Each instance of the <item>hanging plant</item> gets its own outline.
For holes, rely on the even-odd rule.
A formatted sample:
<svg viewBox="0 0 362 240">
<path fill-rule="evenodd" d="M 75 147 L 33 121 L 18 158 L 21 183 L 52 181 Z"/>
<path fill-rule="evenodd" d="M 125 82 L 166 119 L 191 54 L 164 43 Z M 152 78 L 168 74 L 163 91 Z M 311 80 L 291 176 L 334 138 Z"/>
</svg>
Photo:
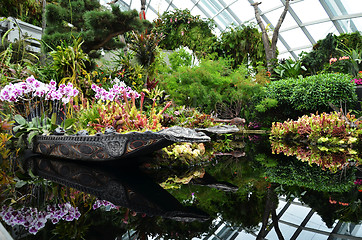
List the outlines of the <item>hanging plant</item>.
<svg viewBox="0 0 362 240">
<path fill-rule="evenodd" d="M 248 25 L 246 26 L 231 26 L 226 29 L 221 35 L 221 43 L 220 45 L 221 51 L 225 57 L 232 58 L 233 63 L 232 64 L 234 69 L 241 64 L 250 65 L 256 67 L 261 62 L 266 65 L 264 46 L 262 40 L 262 35 L 254 25 Z"/>
<path fill-rule="evenodd" d="M 173 11 L 165 11 L 158 19 L 154 21 L 154 27 L 153 31 L 157 34 L 165 37 L 160 43 L 161 49 L 174 50 L 178 48 L 178 47 L 185 46 L 189 48 L 199 56 L 202 56 L 211 52 L 213 44 L 217 43 L 216 37 L 212 32 L 215 26 L 213 20 L 207 19 L 201 19 L 199 15 L 195 16 L 191 15 L 190 10 L 186 9 L 184 10 L 176 9 Z"/>
</svg>

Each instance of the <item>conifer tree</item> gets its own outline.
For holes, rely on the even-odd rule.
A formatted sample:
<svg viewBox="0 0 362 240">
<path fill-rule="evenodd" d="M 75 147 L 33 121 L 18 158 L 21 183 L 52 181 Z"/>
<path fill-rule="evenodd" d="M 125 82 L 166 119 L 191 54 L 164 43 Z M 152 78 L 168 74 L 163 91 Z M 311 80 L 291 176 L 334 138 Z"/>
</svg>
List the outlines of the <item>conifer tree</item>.
<svg viewBox="0 0 362 240">
<path fill-rule="evenodd" d="M 89 54 L 102 48 L 108 50 L 119 48 L 123 45 L 116 37 L 130 31 L 141 31 L 152 24 L 145 20 L 140 20 L 137 10 L 123 12 L 116 6 L 112 4 L 110 10 L 100 5 L 99 0 L 59 0 L 46 6 L 46 17 L 47 25 L 43 37 L 46 52 L 54 49 L 65 41 L 69 44 L 73 43 L 74 38 L 82 38 L 84 41 L 82 48 L 84 52 Z"/>
</svg>

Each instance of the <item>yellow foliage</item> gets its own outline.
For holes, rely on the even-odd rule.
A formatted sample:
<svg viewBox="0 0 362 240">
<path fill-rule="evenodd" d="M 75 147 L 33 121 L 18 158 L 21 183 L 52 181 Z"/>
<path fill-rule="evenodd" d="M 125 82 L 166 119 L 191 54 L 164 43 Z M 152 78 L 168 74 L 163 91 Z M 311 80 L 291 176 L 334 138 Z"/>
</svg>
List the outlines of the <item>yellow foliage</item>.
<svg viewBox="0 0 362 240">
<path fill-rule="evenodd" d="M 9 176 L 7 173 L 0 169 L 0 186 L 5 186 L 10 183 L 14 182 L 13 177 Z"/>
<path fill-rule="evenodd" d="M 2 158 L 3 159 L 7 159 L 9 157 L 10 153 L 10 149 L 8 149 L 6 148 L 6 144 L 12 137 L 11 135 L 4 133 L 0 133 L 0 154 Z"/>
</svg>

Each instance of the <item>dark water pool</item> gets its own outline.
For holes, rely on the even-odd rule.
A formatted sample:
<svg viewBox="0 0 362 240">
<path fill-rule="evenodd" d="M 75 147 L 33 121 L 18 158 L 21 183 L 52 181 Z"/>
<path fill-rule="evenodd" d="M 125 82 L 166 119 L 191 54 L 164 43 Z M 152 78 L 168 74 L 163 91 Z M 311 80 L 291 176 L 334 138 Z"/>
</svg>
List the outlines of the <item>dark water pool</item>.
<svg viewBox="0 0 362 240">
<path fill-rule="evenodd" d="M 22 162 L 14 179 L 9 180 L 2 179 L 2 206 L 0 214 L 2 225 L 0 239 L 216 239 L 362 239 L 361 215 L 362 182 L 359 167 L 353 164 L 359 157 L 359 153 L 331 152 L 304 146 L 289 146 L 269 143 L 268 136 L 242 136 L 233 143 L 224 141 L 207 150 L 205 154 L 207 161 L 185 168 L 164 166 L 159 168 L 151 162 L 140 167 L 118 165 L 114 163 L 93 164 L 35 157 Z"/>
</svg>

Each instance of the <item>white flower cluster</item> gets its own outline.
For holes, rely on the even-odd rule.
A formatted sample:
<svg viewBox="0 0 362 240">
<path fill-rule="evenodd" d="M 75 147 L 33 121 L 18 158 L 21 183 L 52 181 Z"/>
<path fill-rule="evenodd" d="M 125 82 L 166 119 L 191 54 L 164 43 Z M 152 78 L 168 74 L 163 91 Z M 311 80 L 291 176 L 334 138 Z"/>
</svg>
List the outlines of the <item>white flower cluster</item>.
<svg viewBox="0 0 362 240">
<path fill-rule="evenodd" d="M 135 98 L 139 98 L 140 94 L 137 92 L 133 90 L 122 81 L 120 81 L 116 78 L 113 82 L 114 84 L 111 89 L 108 90 L 108 91 L 101 87 L 96 85 L 97 84 L 92 84 L 91 89 L 96 92 L 95 97 L 96 99 L 100 99 L 103 101 L 110 100 L 108 101 L 113 101 L 119 97 L 119 95 L 123 96 L 125 93 L 127 98 L 132 98 L 133 95 Z"/>
<path fill-rule="evenodd" d="M 0 101 L 16 102 L 20 100 L 28 100 L 37 97 L 43 98 L 46 100 L 54 101 L 56 100 L 61 101 L 65 104 L 69 102 L 71 98 L 77 96 L 79 92 L 76 88 L 74 88 L 72 83 L 65 84 L 61 84 L 57 90 L 57 83 L 52 79 L 49 84 L 46 84 L 37 80 L 33 76 L 29 76 L 24 82 L 20 82 L 13 84 L 11 83 L 5 86 L 0 92 Z"/>
</svg>

